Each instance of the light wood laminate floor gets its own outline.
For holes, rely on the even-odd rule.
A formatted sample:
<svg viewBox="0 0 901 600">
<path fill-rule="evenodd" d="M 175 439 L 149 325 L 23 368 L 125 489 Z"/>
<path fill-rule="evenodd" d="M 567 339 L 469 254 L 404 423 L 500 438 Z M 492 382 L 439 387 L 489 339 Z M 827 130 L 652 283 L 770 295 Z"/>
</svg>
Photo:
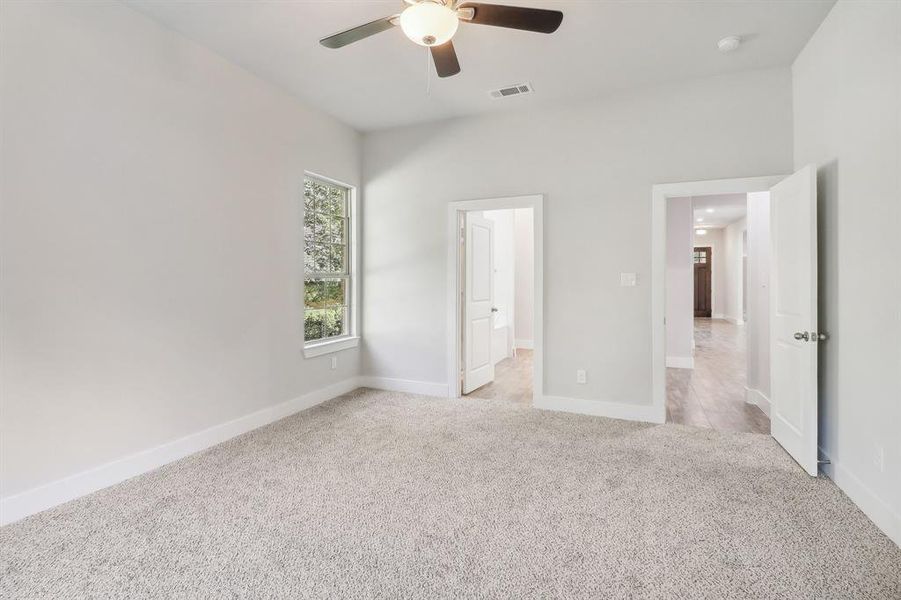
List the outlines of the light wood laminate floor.
<svg viewBox="0 0 901 600">
<path fill-rule="evenodd" d="M 481 387 L 466 395 L 467 398 L 501 399 L 520 403 L 531 404 L 532 400 L 532 369 L 533 351 L 526 349 L 517 349 L 515 357 L 503 359 L 495 367 L 495 380 Z"/>
<path fill-rule="evenodd" d="M 697 318 L 695 322 L 695 342 L 694 369 L 667 368 L 667 422 L 710 428 L 720 431 L 735 432 L 770 433 L 770 420 L 758 407 L 745 403 L 746 367 L 746 347 L 744 327 L 736 325 L 724 320 Z"/>
</svg>

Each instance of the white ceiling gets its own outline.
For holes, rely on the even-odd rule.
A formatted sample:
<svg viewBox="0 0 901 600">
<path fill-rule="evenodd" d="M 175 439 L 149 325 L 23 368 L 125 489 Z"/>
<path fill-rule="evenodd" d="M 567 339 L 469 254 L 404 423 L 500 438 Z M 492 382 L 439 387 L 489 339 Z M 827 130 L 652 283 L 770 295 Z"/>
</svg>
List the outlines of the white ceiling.
<svg viewBox="0 0 901 600">
<path fill-rule="evenodd" d="M 696 196 L 692 197 L 695 229 L 701 227 L 707 229 L 722 228 L 746 216 L 747 212 L 747 194 L 723 194 L 719 195 Z"/>
<path fill-rule="evenodd" d="M 412 43 L 396 28 L 336 51 L 319 46 L 320 37 L 384 16 L 399 13 L 404 7 L 402 0 L 124 0 L 122 1 L 362 131 L 494 110 L 541 105 L 594 96 L 634 86 L 790 64 L 827 14 L 835 0 L 697 0 L 693 1 L 505 0 L 501 3 L 563 10 L 564 21 L 557 33 L 546 35 L 462 23 L 454 40 L 463 73 L 441 81 L 431 72 L 431 90 L 427 93 L 427 50 Z M 536 94 L 499 100 L 489 98 L 489 90 L 526 81 L 533 83 Z M 715 47 L 720 37 L 739 34 L 747 41 L 733 54 L 720 54 Z"/>
</svg>

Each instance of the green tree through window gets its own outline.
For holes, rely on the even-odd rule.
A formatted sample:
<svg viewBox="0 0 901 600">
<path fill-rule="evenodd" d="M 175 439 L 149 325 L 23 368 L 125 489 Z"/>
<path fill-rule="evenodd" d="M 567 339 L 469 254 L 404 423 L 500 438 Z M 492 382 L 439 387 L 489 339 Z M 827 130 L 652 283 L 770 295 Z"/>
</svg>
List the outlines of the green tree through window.
<svg viewBox="0 0 901 600">
<path fill-rule="evenodd" d="M 307 176 L 304 182 L 304 342 L 312 342 L 349 335 L 350 285 L 349 252 L 349 190 L 341 186 Z"/>
</svg>

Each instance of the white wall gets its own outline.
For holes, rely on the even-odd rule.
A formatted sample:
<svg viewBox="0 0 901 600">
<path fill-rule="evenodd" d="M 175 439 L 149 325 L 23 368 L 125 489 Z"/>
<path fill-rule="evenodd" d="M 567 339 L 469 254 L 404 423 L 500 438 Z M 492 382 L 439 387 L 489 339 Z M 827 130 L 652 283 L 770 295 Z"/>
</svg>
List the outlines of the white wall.
<svg viewBox="0 0 901 600">
<path fill-rule="evenodd" d="M 390 377 L 446 384 L 447 205 L 448 201 L 545 193 L 544 225 L 545 394 L 646 406 L 651 404 L 650 258 L 651 186 L 656 183 L 784 173 L 791 168 L 791 83 L 787 69 L 773 69 L 663 85 L 556 108 L 508 112 L 375 132 L 365 136 L 364 261 L 365 265 L 364 372 Z M 621 272 L 638 272 L 638 287 L 620 287 Z M 577 368 L 587 369 L 588 383 L 579 386 L 575 377 Z"/>
<path fill-rule="evenodd" d="M 534 343 L 533 332 L 534 308 L 534 248 L 534 217 L 532 209 L 514 209 L 515 238 L 515 280 L 514 317 L 515 347 L 520 348 L 532 348 Z"/>
<path fill-rule="evenodd" d="M 743 218 L 726 226 L 723 232 L 723 258 L 725 265 L 725 305 L 723 311 L 724 317 L 732 322 L 740 324 L 744 322 L 743 311 L 743 290 L 744 286 L 743 277 L 744 233 L 747 227 L 747 219 Z"/>
<path fill-rule="evenodd" d="M 328 358 L 302 359 L 300 202 L 305 168 L 356 185 L 360 183 L 360 139 L 354 131 L 119 3 L 43 3 L 3 2 L 0 47 L 2 74 L 2 288 L 2 441 L 0 447 L 0 484 L 4 497 L 247 414 L 358 374 L 359 360 L 356 349 L 342 353 L 333 372 Z"/>
<path fill-rule="evenodd" d="M 726 265 L 723 254 L 723 228 L 706 229 L 706 235 L 694 235 L 694 247 L 710 247 L 712 256 L 711 291 L 711 308 L 712 318 L 724 318 L 722 313 L 726 303 L 725 294 L 726 276 L 725 271 Z"/>
<path fill-rule="evenodd" d="M 829 474 L 897 543 L 901 543 L 901 347 L 901 268 L 897 265 L 901 250 L 901 71 L 901 3 L 840 0 L 794 63 L 794 162 L 796 169 L 812 162 L 818 166 L 819 252 L 819 327 L 832 337 L 820 346 L 820 444 L 830 461 Z M 879 466 L 880 449 L 884 455 L 883 468 Z"/>
<path fill-rule="evenodd" d="M 483 211 L 483 216 L 494 222 L 494 307 L 499 310 L 494 314 L 492 337 L 492 360 L 495 364 L 512 355 L 513 348 L 515 313 L 515 250 L 514 211 L 510 209 Z"/>
<path fill-rule="evenodd" d="M 769 358 L 769 276 L 770 241 L 769 233 L 770 217 L 769 205 L 770 197 L 769 192 L 748 193 L 747 231 L 748 235 L 748 320 L 746 333 L 748 348 L 748 361 L 747 386 L 763 395 L 763 400 L 758 396 L 749 396 L 759 403 L 762 409 L 769 414 L 770 377 Z"/>
<path fill-rule="evenodd" d="M 666 215 L 666 306 L 665 310 L 666 332 L 666 362 L 668 367 L 693 368 L 694 303 L 694 270 L 692 257 L 693 243 L 693 209 L 691 197 L 667 198 Z"/>
</svg>

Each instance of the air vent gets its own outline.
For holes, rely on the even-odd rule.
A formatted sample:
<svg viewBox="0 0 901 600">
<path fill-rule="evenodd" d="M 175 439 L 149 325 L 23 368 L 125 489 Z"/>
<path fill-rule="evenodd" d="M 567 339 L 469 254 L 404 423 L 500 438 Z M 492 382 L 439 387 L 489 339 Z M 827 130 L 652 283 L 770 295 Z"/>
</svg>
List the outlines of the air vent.
<svg viewBox="0 0 901 600">
<path fill-rule="evenodd" d="M 523 94 L 532 93 L 534 90 L 530 83 L 523 83 L 491 91 L 490 96 L 495 99 L 504 98 Z"/>
</svg>

